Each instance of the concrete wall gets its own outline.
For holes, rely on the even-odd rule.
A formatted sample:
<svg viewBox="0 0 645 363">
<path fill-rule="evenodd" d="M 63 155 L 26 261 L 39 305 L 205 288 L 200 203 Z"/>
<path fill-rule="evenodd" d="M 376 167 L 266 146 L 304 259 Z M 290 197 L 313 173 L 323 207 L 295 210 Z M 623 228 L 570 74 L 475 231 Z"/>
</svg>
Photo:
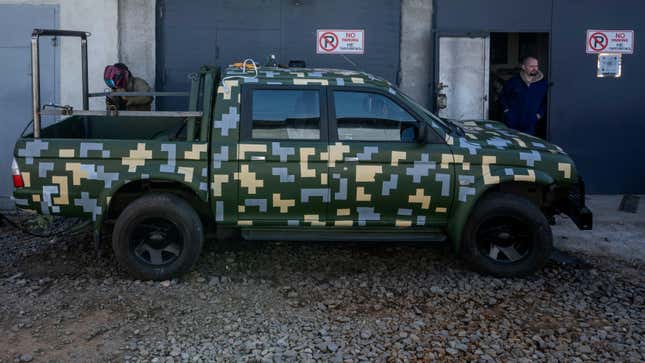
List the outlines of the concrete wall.
<svg viewBox="0 0 645 363">
<path fill-rule="evenodd" d="M 103 90 L 105 86 L 103 79 L 103 69 L 106 64 L 113 63 L 118 60 L 117 0 L 0 0 L 1 4 L 57 5 L 59 9 L 59 28 L 69 30 L 81 30 L 91 32 L 92 36 L 88 38 L 89 70 L 89 88 L 91 92 Z M 60 46 L 60 103 L 72 105 L 77 108 L 82 106 L 81 89 L 81 72 L 80 43 L 79 39 L 65 38 L 59 42 Z M 98 107 L 103 104 L 103 100 L 94 100 L 91 104 L 91 108 Z"/>
<path fill-rule="evenodd" d="M 432 0 L 402 0 L 401 58 L 401 89 L 407 94 L 421 104 L 426 106 L 430 103 L 432 66 Z"/>
<path fill-rule="evenodd" d="M 156 19 L 155 6 L 156 0 L 119 0 L 118 5 L 119 49 L 119 60 L 127 65 L 133 74 L 144 79 L 154 88 L 155 80 L 156 55 L 155 50 L 156 39 L 155 34 Z"/>
</svg>

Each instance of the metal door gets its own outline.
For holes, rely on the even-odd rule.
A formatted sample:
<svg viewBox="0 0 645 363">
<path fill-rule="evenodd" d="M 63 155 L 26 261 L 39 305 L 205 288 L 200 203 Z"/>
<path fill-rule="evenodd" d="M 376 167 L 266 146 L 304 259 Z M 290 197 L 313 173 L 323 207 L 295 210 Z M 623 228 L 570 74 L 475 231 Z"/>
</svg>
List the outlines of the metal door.
<svg viewBox="0 0 645 363">
<path fill-rule="evenodd" d="M 460 120 L 475 119 L 488 119 L 489 68 L 490 42 L 489 35 L 477 37 L 447 36 L 439 36 L 439 76 L 437 84 L 437 105 L 439 109 L 439 116 L 447 118 Z"/>
<path fill-rule="evenodd" d="M 30 49 L 31 33 L 34 28 L 55 28 L 57 24 L 57 7 L 50 6 L 0 5 L 0 40 L 0 79 L 4 85 L 0 89 L 0 110 L 2 110 L 2 120 L 3 130 L 0 134 L 0 209 L 13 208 L 13 203 L 10 199 L 13 188 L 10 172 L 14 143 L 31 118 L 31 57 Z M 43 104 L 57 101 L 56 79 L 57 71 L 57 49 L 56 40 L 46 39 L 41 40 L 41 99 Z"/>
<path fill-rule="evenodd" d="M 157 0 L 157 89 L 163 91 L 185 91 L 189 89 L 188 73 L 197 71 L 202 64 L 225 66 L 235 61 L 251 58 L 263 65 L 270 54 L 275 54 L 280 64 L 287 64 L 291 60 L 304 60 L 309 67 L 357 69 L 374 74 L 396 83 L 398 79 L 400 47 L 400 0 L 358 0 L 350 2 L 339 0 L 316 1 L 272 0 L 194 0 L 189 2 L 176 0 Z M 365 54 L 345 56 L 316 54 L 316 29 L 365 29 Z M 187 107 L 187 99 L 157 98 L 159 109 L 178 109 Z"/>
</svg>

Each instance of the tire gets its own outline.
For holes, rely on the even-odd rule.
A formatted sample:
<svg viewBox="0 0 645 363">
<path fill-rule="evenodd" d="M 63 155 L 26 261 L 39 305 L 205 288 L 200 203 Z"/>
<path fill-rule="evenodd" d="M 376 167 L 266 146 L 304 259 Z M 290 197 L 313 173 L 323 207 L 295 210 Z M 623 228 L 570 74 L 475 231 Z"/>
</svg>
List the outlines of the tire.
<svg viewBox="0 0 645 363">
<path fill-rule="evenodd" d="M 201 221 L 195 210 L 184 200 L 171 194 L 149 194 L 141 197 L 129 204 L 117 219 L 113 233 L 112 244 L 117 261 L 132 277 L 142 280 L 166 280 L 180 275 L 190 270 L 197 260 L 201 252 L 204 241 L 204 233 Z"/>
<path fill-rule="evenodd" d="M 477 270 L 498 277 L 519 277 L 534 273 L 544 267 L 552 251 L 553 239 L 549 223 L 544 215 L 538 207 L 530 201 L 517 195 L 501 193 L 491 193 L 483 198 L 475 207 L 465 227 L 461 247 L 464 258 Z"/>
</svg>

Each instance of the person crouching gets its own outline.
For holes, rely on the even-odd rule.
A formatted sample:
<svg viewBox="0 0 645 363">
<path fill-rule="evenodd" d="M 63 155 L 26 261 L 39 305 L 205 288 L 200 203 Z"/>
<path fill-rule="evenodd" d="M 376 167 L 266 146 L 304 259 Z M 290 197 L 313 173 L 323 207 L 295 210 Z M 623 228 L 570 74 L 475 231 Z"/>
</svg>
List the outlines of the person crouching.
<svg viewBox="0 0 645 363">
<path fill-rule="evenodd" d="M 141 78 L 133 76 L 126 65 L 122 63 L 114 63 L 116 64 L 106 66 L 104 72 L 104 80 L 107 86 L 114 92 L 151 92 L 151 89 L 147 82 Z M 134 111 L 150 111 L 153 97 L 149 96 L 106 96 L 106 105 L 107 109 L 112 109 Z"/>
</svg>

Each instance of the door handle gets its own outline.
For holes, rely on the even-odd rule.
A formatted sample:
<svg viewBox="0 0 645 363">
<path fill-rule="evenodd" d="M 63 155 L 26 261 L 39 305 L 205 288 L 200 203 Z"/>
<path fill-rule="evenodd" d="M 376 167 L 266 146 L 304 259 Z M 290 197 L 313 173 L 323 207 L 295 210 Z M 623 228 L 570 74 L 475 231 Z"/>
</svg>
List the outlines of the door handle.
<svg viewBox="0 0 645 363">
<path fill-rule="evenodd" d="M 349 162 L 358 162 L 359 160 L 359 158 L 357 157 L 346 157 L 345 156 L 344 161 Z"/>
</svg>

